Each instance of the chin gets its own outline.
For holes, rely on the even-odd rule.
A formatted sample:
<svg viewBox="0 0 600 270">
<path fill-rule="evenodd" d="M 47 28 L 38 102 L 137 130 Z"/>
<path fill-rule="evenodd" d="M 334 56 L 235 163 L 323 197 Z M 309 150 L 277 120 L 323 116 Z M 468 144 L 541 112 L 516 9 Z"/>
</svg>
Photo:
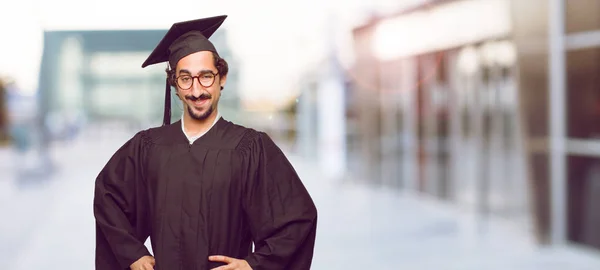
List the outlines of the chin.
<svg viewBox="0 0 600 270">
<path fill-rule="evenodd" d="M 204 120 L 208 118 L 212 113 L 213 111 L 210 107 L 199 109 L 195 107 L 188 107 L 191 108 L 188 112 L 190 115 L 190 117 L 196 120 Z"/>
</svg>

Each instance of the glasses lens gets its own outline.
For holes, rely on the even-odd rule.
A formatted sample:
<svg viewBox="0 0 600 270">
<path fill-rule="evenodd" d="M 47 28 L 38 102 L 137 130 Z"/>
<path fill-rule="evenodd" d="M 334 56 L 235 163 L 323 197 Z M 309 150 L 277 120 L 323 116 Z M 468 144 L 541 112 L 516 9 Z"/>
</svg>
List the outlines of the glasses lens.
<svg viewBox="0 0 600 270">
<path fill-rule="evenodd" d="M 178 86 L 183 89 L 188 89 L 192 86 L 193 82 L 193 78 L 190 76 L 184 76 L 186 75 L 178 77 L 177 82 Z"/>
<path fill-rule="evenodd" d="M 202 74 L 200 77 L 200 82 L 204 87 L 208 87 L 212 86 L 213 83 L 215 79 L 215 75 L 211 73 L 205 73 L 207 74 Z"/>
</svg>

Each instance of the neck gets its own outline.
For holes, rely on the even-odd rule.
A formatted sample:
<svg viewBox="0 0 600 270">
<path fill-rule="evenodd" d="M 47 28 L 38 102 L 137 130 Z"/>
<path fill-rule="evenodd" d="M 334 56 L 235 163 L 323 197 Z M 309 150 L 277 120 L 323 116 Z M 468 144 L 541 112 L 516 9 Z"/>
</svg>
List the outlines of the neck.
<svg viewBox="0 0 600 270">
<path fill-rule="evenodd" d="M 184 126 L 185 132 L 191 136 L 202 133 L 206 132 L 211 126 L 214 122 L 218 114 L 217 108 L 208 116 L 208 117 L 202 120 L 198 120 L 191 117 L 187 111 L 185 112 L 183 117 L 184 119 Z"/>
</svg>

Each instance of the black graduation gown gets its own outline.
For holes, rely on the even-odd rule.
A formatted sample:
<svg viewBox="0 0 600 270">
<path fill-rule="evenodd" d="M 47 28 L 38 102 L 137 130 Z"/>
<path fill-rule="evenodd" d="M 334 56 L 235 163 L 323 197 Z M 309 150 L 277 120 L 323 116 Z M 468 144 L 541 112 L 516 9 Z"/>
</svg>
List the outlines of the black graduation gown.
<svg viewBox="0 0 600 270">
<path fill-rule="evenodd" d="M 190 144 L 181 129 L 181 122 L 139 132 L 116 152 L 101 171 L 96 179 L 94 199 L 94 213 L 96 220 L 96 270 L 128 269 L 131 264 L 142 256 L 150 254 L 144 244 L 149 236 L 156 261 L 155 270 L 198 270 L 211 269 L 224 264 L 207 261 L 209 255 L 223 255 L 246 260 L 254 270 L 269 269 L 310 269 L 316 234 L 317 212 L 314 203 L 294 169 L 282 152 L 266 134 L 234 124 L 221 118 L 204 136 Z"/>
</svg>

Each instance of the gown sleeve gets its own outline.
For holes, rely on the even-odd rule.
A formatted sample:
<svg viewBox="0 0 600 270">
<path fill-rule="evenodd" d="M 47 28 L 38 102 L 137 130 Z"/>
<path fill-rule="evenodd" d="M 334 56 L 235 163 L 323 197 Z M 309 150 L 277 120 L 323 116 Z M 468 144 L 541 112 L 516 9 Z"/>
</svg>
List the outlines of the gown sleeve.
<svg viewBox="0 0 600 270">
<path fill-rule="evenodd" d="M 292 166 L 280 149 L 265 133 L 256 132 L 254 140 L 250 140 L 248 150 L 245 156 L 248 165 L 245 178 L 243 205 L 246 217 L 249 222 L 255 248 L 253 253 L 245 259 L 254 270 L 281 269 L 310 269 L 312 261 L 317 225 L 317 210 L 310 195 Z"/>
<path fill-rule="evenodd" d="M 148 218 L 147 189 L 143 178 L 141 166 L 145 156 L 145 142 L 143 132 L 140 132 L 122 146 L 111 158 L 96 178 L 95 185 L 93 205 L 96 227 L 95 265 L 97 270 L 128 269 L 133 262 L 146 255 L 151 255 L 144 244 L 150 233 Z"/>
</svg>

